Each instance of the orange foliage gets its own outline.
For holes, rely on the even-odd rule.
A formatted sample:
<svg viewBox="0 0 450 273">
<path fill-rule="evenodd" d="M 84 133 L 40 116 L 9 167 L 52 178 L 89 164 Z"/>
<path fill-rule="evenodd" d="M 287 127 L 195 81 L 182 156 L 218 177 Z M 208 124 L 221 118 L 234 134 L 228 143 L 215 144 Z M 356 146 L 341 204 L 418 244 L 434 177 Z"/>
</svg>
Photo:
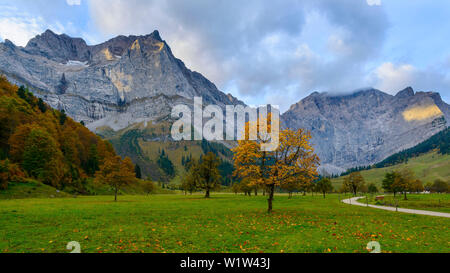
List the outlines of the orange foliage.
<svg viewBox="0 0 450 273">
<path fill-rule="evenodd" d="M 130 158 L 126 157 L 123 161 L 120 156 L 113 156 L 107 158 L 101 168 L 96 174 L 98 182 L 110 185 L 114 189 L 115 195 L 115 201 L 117 201 L 117 197 L 119 190 L 124 186 L 133 183 L 137 181 L 134 170 L 134 166 Z"/>
<path fill-rule="evenodd" d="M 107 157 L 112 157 L 116 155 L 112 145 L 91 132 L 85 127 L 72 119 L 68 118 L 62 122 L 60 118 L 62 114 L 58 111 L 44 105 L 28 91 L 20 91 L 18 87 L 10 84 L 5 77 L 0 76 L 0 159 L 8 158 L 13 163 L 17 163 L 18 168 L 24 168 L 24 155 L 31 146 L 38 151 L 45 148 L 45 142 L 56 150 L 48 154 L 50 158 L 45 158 L 46 164 L 42 164 L 38 172 L 33 172 L 36 179 L 59 188 L 67 187 L 82 188 L 82 180 L 88 176 L 89 162 L 96 161 L 95 166 L 101 167 Z M 33 131 L 42 132 L 40 136 L 42 147 L 27 144 Z M 92 155 L 92 146 L 95 146 L 97 154 Z M 90 169 L 89 173 L 93 174 L 97 169 L 93 173 Z M 40 165 L 36 162 L 32 164 Z"/>
<path fill-rule="evenodd" d="M 2 160 L 4 161 L 0 161 L 0 189 L 5 189 L 8 187 L 8 183 L 9 181 L 20 182 L 24 181 L 25 177 L 25 175 L 17 164 L 13 164 L 8 160 Z"/>
<path fill-rule="evenodd" d="M 235 175 L 239 177 L 248 179 L 252 185 L 258 185 L 267 188 L 269 192 L 269 212 L 272 212 L 272 203 L 275 187 L 290 187 L 297 184 L 301 185 L 313 180 L 318 176 L 317 169 L 319 162 L 319 158 L 314 154 L 314 150 L 310 144 L 311 137 L 310 133 L 300 129 L 295 131 L 288 129 L 279 131 L 279 145 L 277 149 L 273 151 L 265 151 L 261 149 L 262 145 L 267 143 L 271 140 L 267 136 L 259 134 L 258 140 L 247 140 L 239 141 L 237 147 L 233 149 L 234 155 Z M 253 123 L 249 122 L 246 126 L 247 135 L 251 128 L 259 126 L 259 122 Z M 271 125 L 270 114 L 267 119 Z M 268 126 L 268 131 L 273 130 Z"/>
</svg>

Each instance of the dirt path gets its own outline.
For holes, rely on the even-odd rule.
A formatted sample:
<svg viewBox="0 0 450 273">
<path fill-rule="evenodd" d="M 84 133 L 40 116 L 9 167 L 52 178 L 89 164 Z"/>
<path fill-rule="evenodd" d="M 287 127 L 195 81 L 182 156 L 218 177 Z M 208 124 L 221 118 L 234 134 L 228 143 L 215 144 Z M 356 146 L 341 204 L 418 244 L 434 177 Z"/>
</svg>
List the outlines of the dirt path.
<svg viewBox="0 0 450 273">
<path fill-rule="evenodd" d="M 443 217 L 450 218 L 450 213 L 436 212 L 420 210 L 398 208 L 398 212 L 413 214 L 422 215 L 434 216 L 439 217 Z M 365 197 L 355 197 L 348 199 L 342 200 L 343 203 L 347 204 L 360 206 L 365 207 L 367 207 L 367 205 L 362 203 L 359 203 L 358 200 L 363 198 Z M 396 208 L 392 207 L 382 206 L 372 205 L 368 205 L 368 207 L 385 210 L 390 211 L 397 211 Z"/>
</svg>

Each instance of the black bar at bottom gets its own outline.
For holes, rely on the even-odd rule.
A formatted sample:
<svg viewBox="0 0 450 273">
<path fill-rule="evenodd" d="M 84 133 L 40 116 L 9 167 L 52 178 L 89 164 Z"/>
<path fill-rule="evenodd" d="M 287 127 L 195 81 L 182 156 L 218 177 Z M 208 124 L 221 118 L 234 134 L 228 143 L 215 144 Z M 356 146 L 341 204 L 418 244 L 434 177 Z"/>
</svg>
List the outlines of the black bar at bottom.
<svg viewBox="0 0 450 273">
<path fill-rule="evenodd" d="M 33 270 L 40 267 L 44 269 L 55 263 L 66 265 L 78 272 L 91 271 L 95 269 L 106 272 L 113 269 L 116 273 L 118 268 L 129 268 L 123 272 L 136 272 L 130 268 L 139 268 L 139 272 L 272 272 L 298 272 L 311 271 L 311 267 L 321 271 L 354 268 L 362 271 L 379 268 L 382 270 L 387 264 L 391 270 L 397 265 L 403 272 L 407 267 L 415 265 L 417 261 L 425 261 L 427 266 L 443 264 L 450 255 L 446 254 L 0 254 L 0 262 L 4 268 L 9 262 L 16 270 L 24 266 L 32 266 Z"/>
</svg>

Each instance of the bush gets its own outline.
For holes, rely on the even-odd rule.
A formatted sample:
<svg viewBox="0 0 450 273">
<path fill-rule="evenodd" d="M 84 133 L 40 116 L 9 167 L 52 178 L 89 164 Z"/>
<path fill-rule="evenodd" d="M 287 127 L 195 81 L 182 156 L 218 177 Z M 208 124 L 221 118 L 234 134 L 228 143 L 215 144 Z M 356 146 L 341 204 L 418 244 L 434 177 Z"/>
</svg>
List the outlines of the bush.
<svg viewBox="0 0 450 273">
<path fill-rule="evenodd" d="M 25 181 L 25 175 L 21 170 L 19 166 L 15 164 L 12 164 L 7 158 L 6 160 L 0 161 L 0 189 L 7 189 L 8 187 L 8 183 L 11 182 L 21 182 Z"/>
<path fill-rule="evenodd" d="M 439 179 L 435 181 L 431 188 L 431 190 L 432 192 L 441 193 L 449 192 L 449 184 L 446 182 L 442 180 Z"/>
</svg>

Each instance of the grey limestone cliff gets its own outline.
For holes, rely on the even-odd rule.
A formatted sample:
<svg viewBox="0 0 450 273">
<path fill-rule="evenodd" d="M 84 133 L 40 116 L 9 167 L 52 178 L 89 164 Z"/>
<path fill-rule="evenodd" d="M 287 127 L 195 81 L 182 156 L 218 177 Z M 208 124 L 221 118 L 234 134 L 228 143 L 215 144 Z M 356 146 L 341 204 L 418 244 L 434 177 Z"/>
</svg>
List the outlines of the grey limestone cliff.
<svg viewBox="0 0 450 273">
<path fill-rule="evenodd" d="M 349 95 L 332 95 L 325 93 L 314 93 L 291 107 L 282 117 L 284 125 L 290 128 L 304 128 L 311 131 L 316 150 L 321 160 L 323 167 L 329 171 L 335 173 L 352 167 L 369 165 L 378 162 L 395 153 L 414 146 L 447 127 L 447 121 L 450 121 L 450 107 L 443 101 L 438 93 L 428 92 L 416 92 L 410 87 L 393 96 L 374 89 L 363 90 Z"/>
<path fill-rule="evenodd" d="M 181 103 L 192 103 L 193 96 L 201 96 L 207 104 L 225 105 L 242 103 L 230 95 L 223 94 L 216 86 L 200 74 L 187 69 L 182 61 L 174 57 L 169 46 L 161 38 L 157 31 L 145 36 L 119 36 L 99 45 L 89 46 L 81 38 L 72 38 L 64 34 L 58 35 L 47 29 L 46 32 L 33 38 L 24 48 L 16 46 L 8 40 L 0 44 L 0 74 L 5 74 L 13 83 L 27 85 L 37 96 L 42 98 L 54 108 L 63 109 L 76 120 L 85 122 L 93 131 L 101 127 L 109 127 L 115 130 L 123 129 L 136 122 L 163 119 L 169 117 L 172 106 Z"/>
</svg>

